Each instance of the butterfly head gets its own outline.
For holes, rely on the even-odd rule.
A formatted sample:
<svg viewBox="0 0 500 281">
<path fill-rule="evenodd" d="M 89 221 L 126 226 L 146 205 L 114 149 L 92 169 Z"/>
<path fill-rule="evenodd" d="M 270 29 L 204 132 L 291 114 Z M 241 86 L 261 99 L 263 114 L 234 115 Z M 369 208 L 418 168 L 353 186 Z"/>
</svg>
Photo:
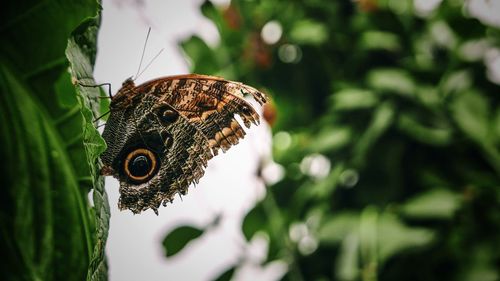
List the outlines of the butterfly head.
<svg viewBox="0 0 500 281">
<path fill-rule="evenodd" d="M 134 105 L 138 100 L 140 98 L 137 91 L 135 89 L 135 84 L 133 78 L 129 77 L 122 83 L 122 87 L 118 91 L 112 98 L 110 108 L 112 110 L 122 109 Z"/>
<path fill-rule="evenodd" d="M 126 79 L 122 84 L 122 88 L 135 87 L 135 83 L 134 82 L 133 77 L 130 77 Z"/>
</svg>

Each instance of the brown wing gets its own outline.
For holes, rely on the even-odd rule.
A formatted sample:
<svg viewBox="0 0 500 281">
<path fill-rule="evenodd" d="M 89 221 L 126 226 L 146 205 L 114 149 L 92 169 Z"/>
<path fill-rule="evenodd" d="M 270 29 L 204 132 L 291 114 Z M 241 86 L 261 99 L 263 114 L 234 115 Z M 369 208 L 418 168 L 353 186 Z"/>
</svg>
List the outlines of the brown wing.
<svg viewBox="0 0 500 281">
<path fill-rule="evenodd" d="M 260 104 L 266 103 L 265 95 L 252 87 L 239 83 L 212 76 L 189 74 L 161 78 L 138 85 L 134 90 L 139 93 L 147 93 L 158 97 L 159 101 L 158 106 L 165 104 L 172 106 L 175 110 L 202 131 L 207 139 L 212 152 L 216 155 L 219 148 L 225 152 L 233 145 L 237 144 L 239 139 L 244 137 L 245 132 L 234 117 L 238 114 L 247 128 L 253 123 L 259 124 L 259 116 L 250 104 L 244 100 L 244 95 L 250 95 Z"/>
</svg>

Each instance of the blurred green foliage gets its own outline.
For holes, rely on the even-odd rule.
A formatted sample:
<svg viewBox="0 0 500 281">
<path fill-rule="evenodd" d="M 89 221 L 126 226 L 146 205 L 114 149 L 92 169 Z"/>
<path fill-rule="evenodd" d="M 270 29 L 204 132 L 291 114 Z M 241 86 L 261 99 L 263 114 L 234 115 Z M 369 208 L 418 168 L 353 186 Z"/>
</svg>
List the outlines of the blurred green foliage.
<svg viewBox="0 0 500 281">
<path fill-rule="evenodd" d="M 500 129 L 499 86 L 488 79 L 485 63 L 487 50 L 499 47 L 500 30 L 468 15 L 462 1 L 444 0 L 426 14 L 417 10 L 412 0 L 307 1 L 256 0 L 252 1 L 233 1 L 228 8 L 219 8 L 207 1 L 201 7 L 203 14 L 214 22 L 220 33 L 220 43 L 212 48 L 196 35 L 182 42 L 181 46 L 191 61 L 193 72 L 217 75 L 258 87 L 272 96 L 274 106 L 265 108 L 264 115 L 272 123 L 274 137 L 273 154 L 276 164 L 265 162 L 262 174 L 268 184 L 267 195 L 245 218 L 242 230 L 249 241 L 257 233 L 263 233 L 270 240 L 267 261 L 282 260 L 289 266 L 283 280 L 498 280 L 500 276 Z M 282 167 L 283 177 L 272 180 L 266 177 L 266 166 Z M 234 271 L 231 267 L 221 277 L 227 280 Z"/>
<path fill-rule="evenodd" d="M 2 40 L 0 56 L 0 131 L 1 135 L 0 156 L 3 162 L 0 216 L 0 246 L 4 260 L 0 264 L 0 275 L 2 280 L 107 280 L 107 271 L 104 254 L 109 220 L 109 209 L 103 179 L 98 172 L 99 163 L 98 156 L 105 148 L 105 144 L 94 126 L 93 120 L 100 110 L 99 90 L 85 88 L 75 89 L 72 78 L 93 84 L 92 73 L 95 56 L 99 18 L 94 18 L 100 9 L 99 3 L 94 0 L 70 1 L 49 0 L 2 3 L 0 31 Z M 88 194 L 92 188 L 94 207 L 89 203 Z"/>
<path fill-rule="evenodd" d="M 187 226 L 182 226 L 178 227 L 173 231 L 168 234 L 165 238 L 163 242 L 167 257 L 172 256 L 176 254 L 182 250 L 190 241 L 195 239 L 201 236 L 204 231 L 200 229 L 191 226 L 185 225 Z"/>
</svg>

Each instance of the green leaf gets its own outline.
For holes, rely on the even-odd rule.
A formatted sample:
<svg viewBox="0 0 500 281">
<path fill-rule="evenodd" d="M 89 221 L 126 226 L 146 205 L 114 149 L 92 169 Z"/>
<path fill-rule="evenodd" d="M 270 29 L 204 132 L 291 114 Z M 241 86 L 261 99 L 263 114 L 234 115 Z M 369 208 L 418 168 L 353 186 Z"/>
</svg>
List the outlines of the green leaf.
<svg viewBox="0 0 500 281">
<path fill-rule="evenodd" d="M 306 20 L 301 20 L 296 22 L 290 31 L 289 35 L 291 40 L 299 44 L 305 44 L 318 45 L 324 43 L 328 38 L 328 29 L 323 23 L 309 19 L 304 19 Z"/>
<path fill-rule="evenodd" d="M 210 47 L 200 38 L 196 36 L 193 36 L 188 39 L 182 42 L 181 46 L 186 55 L 190 58 L 191 65 L 190 68 L 193 73 L 214 74 L 218 69 L 218 64 L 216 60 L 216 55 Z M 202 61 L 204 63 L 198 63 Z"/>
<path fill-rule="evenodd" d="M 368 73 L 367 80 L 368 84 L 375 90 L 394 93 L 403 96 L 410 96 L 414 95 L 416 90 L 416 86 L 410 74 L 405 71 L 401 69 L 391 68 L 381 68 L 373 70 Z"/>
<path fill-rule="evenodd" d="M 53 0 L 47 0 L 42 3 L 35 1 L 26 2 L 22 5 L 6 5 L 2 11 L 1 26 L 2 43 L 0 48 L 4 62 L 16 67 L 18 74 L 25 78 L 33 78 L 30 83 L 34 82 L 36 75 L 49 72 L 66 64 L 66 59 L 64 55 L 64 51 L 71 32 L 86 18 L 95 16 L 99 5 L 97 1 L 79 0 L 75 1 Z M 39 52 L 33 50 L 38 47 Z M 36 41 L 36 46 L 32 43 Z"/>
<path fill-rule="evenodd" d="M 163 245 L 165 249 L 167 257 L 170 257 L 178 253 L 187 246 L 189 242 L 199 237 L 203 234 L 204 230 L 190 226 L 182 226 L 175 229 L 167 235 L 163 241 Z"/>
<path fill-rule="evenodd" d="M 71 109 L 78 105 L 78 101 L 76 95 L 75 88 L 71 81 L 71 76 L 69 72 L 64 72 L 59 78 L 56 82 L 55 87 L 55 93 L 58 99 L 58 102 L 60 106 L 67 109 Z M 72 93 L 74 94 L 67 94 Z"/>
<path fill-rule="evenodd" d="M 471 138 L 480 143 L 484 143 L 488 141 L 489 131 L 489 122 L 490 108 L 487 100 L 480 92 L 474 91 L 467 91 L 457 95 L 451 106 L 453 117 L 459 128 L 467 135 Z"/>
<path fill-rule="evenodd" d="M 399 40 L 399 37 L 395 34 L 387 32 L 375 31 L 365 31 L 361 36 L 360 42 L 360 46 L 365 49 L 372 50 L 381 49 L 389 51 L 396 51 L 401 48 Z"/>
<path fill-rule="evenodd" d="M 465 70 L 461 70 L 459 71 L 453 72 L 445 76 L 440 83 L 440 89 L 444 95 L 444 96 L 448 96 L 453 94 L 458 93 L 471 88 L 472 84 L 472 78 L 470 72 Z"/>
<path fill-rule="evenodd" d="M 215 277 L 214 281 L 227 281 L 231 280 L 233 276 L 236 269 L 236 267 L 230 267 L 224 272 L 216 278 Z"/>
<path fill-rule="evenodd" d="M 340 280 L 356 280 L 358 277 L 360 272 L 359 268 L 360 256 L 359 254 L 360 250 L 360 243 L 357 231 L 355 230 L 346 235 L 341 244 L 339 256 L 338 254 L 335 264 L 336 269 L 335 273 L 336 277 Z"/>
<path fill-rule="evenodd" d="M 222 14 L 214 5 L 211 1 L 204 1 L 200 8 L 202 14 L 213 22 L 222 36 L 226 35 L 229 31 L 227 27 L 227 25 Z"/>
<path fill-rule="evenodd" d="M 335 244 L 339 243 L 345 239 L 351 232 L 356 231 L 359 224 L 359 214 L 352 212 L 342 212 L 330 217 L 326 218 L 318 231 L 318 237 L 321 243 L 331 244 Z"/>
<path fill-rule="evenodd" d="M 494 117 L 492 121 L 492 133 L 494 140 L 493 140 L 495 144 L 499 144 L 500 142 L 500 108 L 497 108 L 496 112 L 494 113 Z"/>
<path fill-rule="evenodd" d="M 420 194 L 409 200 L 401 206 L 401 211 L 403 215 L 411 218 L 424 219 L 452 219 L 455 213 L 460 206 L 460 198 L 457 194 L 445 189 L 433 189 L 433 190 Z"/>
<path fill-rule="evenodd" d="M 398 123 L 398 127 L 400 130 L 416 140 L 420 142 L 432 145 L 441 146 L 448 145 L 452 140 L 453 134 L 451 128 L 433 128 L 425 126 L 419 123 L 412 115 L 408 114 L 402 114 L 399 118 Z"/>
<path fill-rule="evenodd" d="M 390 102 L 386 102 L 379 105 L 373 115 L 371 122 L 368 127 L 361 136 L 357 142 L 354 149 L 354 161 L 360 164 L 362 164 L 369 150 L 389 127 L 392 123 L 394 118 L 395 112 L 394 106 Z"/>
<path fill-rule="evenodd" d="M 434 241 L 435 237 L 435 232 L 429 229 L 420 227 L 411 227 L 407 226 L 400 221 L 399 218 L 392 214 L 388 213 L 384 213 L 379 216 L 377 224 L 377 230 L 378 256 L 381 262 L 383 263 L 391 257 L 404 251 L 421 249 Z"/>
<path fill-rule="evenodd" d="M 343 127 L 324 127 L 317 135 L 314 139 L 312 139 L 308 145 L 310 152 L 316 152 L 320 153 L 333 151 L 341 149 L 346 146 L 350 142 L 352 137 L 352 133 L 349 128 Z"/>
<path fill-rule="evenodd" d="M 2 159 L 8 163 L 17 163 L 6 167 L 6 188 L 2 197 L 8 200 L 9 204 L 2 206 L 2 234 L 7 256 L 18 257 L 14 260 L 8 259 L 5 265 L 9 274 L 5 276 L 6 280 L 16 280 L 22 276 L 28 279 L 51 280 L 62 274 L 72 272 L 74 280 L 81 280 L 85 278 L 91 244 L 90 237 L 90 230 L 85 222 L 89 219 L 85 209 L 82 209 L 84 198 L 80 192 L 77 180 L 63 142 L 59 137 L 50 117 L 40 104 L 34 99 L 34 93 L 25 88 L 12 72 L 2 64 L 0 77 L 2 92 L 9 95 L 2 95 L 1 110 L 2 114 L 1 127 L 4 138 L 2 148 Z M 54 271 L 54 266 L 57 262 L 66 265 L 61 273 Z"/>
<path fill-rule="evenodd" d="M 496 257 L 499 249 L 491 248 L 480 244 L 467 253 L 470 261 L 467 266 L 460 269 L 459 275 L 462 276 L 464 281 L 473 281 L 477 280 L 492 281 L 499 279 L 500 275 L 496 261 Z"/>
<path fill-rule="evenodd" d="M 242 226 L 242 231 L 247 241 L 250 241 L 256 232 L 264 227 L 267 223 L 267 217 L 262 202 L 260 202 L 246 215 L 243 221 Z"/>
<path fill-rule="evenodd" d="M 417 90 L 416 93 L 417 98 L 420 103 L 427 107 L 432 109 L 436 109 L 440 110 L 441 106 L 442 106 L 443 102 L 442 96 L 441 96 L 436 88 L 432 86 L 428 85 L 420 85 Z"/>
<path fill-rule="evenodd" d="M 331 196 L 336 189 L 339 183 L 342 172 L 346 169 L 342 163 L 337 163 L 331 170 L 329 174 L 326 178 L 316 181 L 310 183 L 312 186 L 306 189 L 308 197 L 312 197 L 318 200 L 320 200 L 323 198 Z M 303 200 L 306 198 L 300 198 Z"/>
<path fill-rule="evenodd" d="M 86 123 L 81 113 L 86 110 L 79 102 L 67 71 L 68 66 L 64 51 L 71 32 L 86 18 L 97 15 L 98 3 L 91 1 L 80 1 L 72 2 L 54 1 L 35 2 L 4 9 L 2 13 L 1 35 L 4 40 L 0 47 L 0 61 L 1 115 L 0 120 L 3 138 L 0 153 L 5 162 L 17 164 L 7 168 L 2 198 L 9 203 L 1 205 L 1 218 L 2 248 L 6 257 L 14 257 L 1 265 L 2 272 L 8 272 L 3 280 L 103 280 L 107 279 L 105 266 L 96 274 L 90 274 L 95 255 L 93 251 L 96 243 L 100 243 L 99 260 L 103 261 L 106 233 L 99 238 L 95 230 L 99 223 L 94 220 L 94 213 L 87 199 L 91 187 L 103 186 L 103 178 L 97 174 L 96 156 L 104 149 L 104 145 L 87 148 L 89 126 L 95 131 L 92 123 Z M 95 38 L 93 44 L 86 46 L 87 54 L 95 56 Z M 96 157 L 89 157 L 90 150 Z M 94 199 L 95 206 L 100 203 Z"/>
<path fill-rule="evenodd" d="M 458 127 L 471 139 L 476 142 L 482 151 L 484 157 L 496 171 L 500 175 L 500 151 L 497 146 L 497 134 L 498 129 L 494 127 L 496 124 L 495 119 L 490 120 L 492 114 L 488 99 L 481 92 L 471 89 L 457 95 L 451 106 L 452 115 Z"/>
<path fill-rule="evenodd" d="M 100 280 L 107 279 L 107 267 L 104 253 L 106 242 L 108 235 L 110 211 L 106 192 L 104 188 L 104 179 L 99 173 L 101 165 L 99 155 L 106 149 L 106 145 L 93 123 L 95 118 L 101 114 L 102 110 L 102 106 L 101 101 L 102 91 L 96 88 L 79 86 L 77 97 L 79 108 L 84 121 L 83 134 L 83 144 L 85 151 L 87 163 L 90 168 L 90 175 L 93 187 L 93 200 L 94 206 L 93 211 L 94 217 L 94 236 L 93 238 L 94 246 L 88 271 L 87 280 Z M 98 25 L 97 19 L 89 19 L 83 23 L 73 32 L 68 44 L 66 51 L 66 55 L 70 63 L 72 76 L 78 81 L 86 85 L 91 85 L 96 84 L 92 77 L 93 65 L 95 60 Z"/>
<path fill-rule="evenodd" d="M 337 92 L 331 96 L 331 100 L 332 108 L 338 111 L 345 110 L 352 110 L 370 108 L 374 107 L 379 101 L 378 97 L 371 91 L 353 88 L 349 88 Z"/>
</svg>

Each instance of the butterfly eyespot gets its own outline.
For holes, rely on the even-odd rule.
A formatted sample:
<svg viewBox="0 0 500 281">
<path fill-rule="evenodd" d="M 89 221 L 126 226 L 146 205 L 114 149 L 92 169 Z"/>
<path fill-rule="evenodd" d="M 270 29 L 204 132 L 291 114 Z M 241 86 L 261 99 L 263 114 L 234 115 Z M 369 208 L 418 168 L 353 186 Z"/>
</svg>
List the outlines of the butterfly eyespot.
<svg viewBox="0 0 500 281">
<path fill-rule="evenodd" d="M 165 149 L 170 149 L 172 147 L 173 143 L 173 138 L 171 137 L 166 137 L 168 138 L 164 138 L 164 145 Z"/>
<path fill-rule="evenodd" d="M 172 123 L 176 121 L 178 117 L 178 112 L 177 112 L 174 110 L 167 107 L 163 107 L 158 111 L 158 115 L 161 121 L 168 124 Z"/>
<path fill-rule="evenodd" d="M 163 142 L 163 148 L 165 151 L 171 148 L 173 144 L 173 138 L 171 134 L 166 131 L 162 131 L 160 134 L 162 142 Z"/>
<path fill-rule="evenodd" d="M 135 183 L 142 183 L 148 181 L 154 175 L 157 170 L 158 166 L 158 162 L 155 154 L 149 150 L 142 148 L 138 148 L 129 153 L 126 157 L 124 163 L 123 169 L 126 176 Z"/>
</svg>

